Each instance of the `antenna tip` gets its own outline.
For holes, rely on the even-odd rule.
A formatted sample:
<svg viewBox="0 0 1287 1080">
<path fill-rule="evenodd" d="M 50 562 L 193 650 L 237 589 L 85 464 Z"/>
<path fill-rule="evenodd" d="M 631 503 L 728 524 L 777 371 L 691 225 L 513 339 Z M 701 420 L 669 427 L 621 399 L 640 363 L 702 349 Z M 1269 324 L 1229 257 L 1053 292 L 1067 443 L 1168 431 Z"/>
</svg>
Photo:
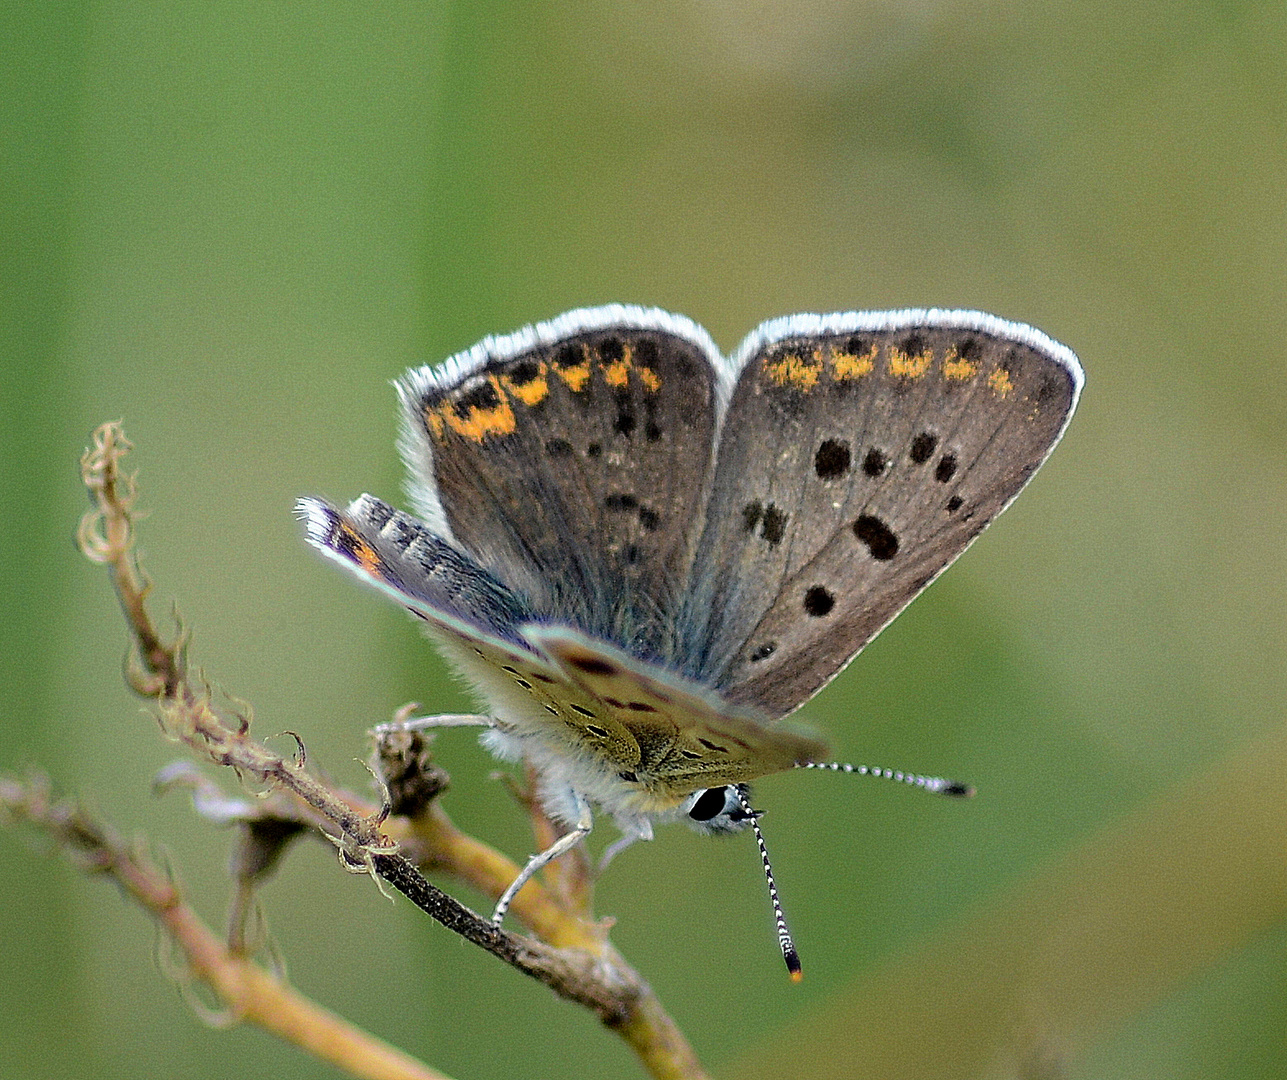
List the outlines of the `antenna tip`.
<svg viewBox="0 0 1287 1080">
<path fill-rule="evenodd" d="M 952 781 L 947 784 L 941 791 L 943 795 L 955 798 L 970 798 L 974 796 L 976 792 L 974 786 L 964 783 Z"/>
<path fill-rule="evenodd" d="M 792 983 L 799 983 L 803 977 L 802 967 L 798 955 L 795 950 L 792 948 L 784 952 L 784 957 L 790 976 Z"/>
</svg>

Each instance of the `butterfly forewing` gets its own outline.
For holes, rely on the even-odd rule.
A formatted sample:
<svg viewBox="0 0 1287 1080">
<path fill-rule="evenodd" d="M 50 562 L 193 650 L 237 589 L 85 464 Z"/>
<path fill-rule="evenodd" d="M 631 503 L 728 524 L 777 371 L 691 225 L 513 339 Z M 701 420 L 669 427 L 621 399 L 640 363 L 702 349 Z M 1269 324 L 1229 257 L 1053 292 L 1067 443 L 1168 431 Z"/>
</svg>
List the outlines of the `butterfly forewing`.
<svg viewBox="0 0 1287 1080">
<path fill-rule="evenodd" d="M 709 484 L 716 405 L 716 379 L 708 337 L 689 322 L 663 313 L 611 308 L 572 314 L 511 339 L 492 339 L 440 369 L 412 372 L 402 385 L 410 449 L 433 473 L 429 512 L 441 514 L 455 541 L 539 610 L 577 625 L 590 633 L 654 655 L 672 651 L 668 626 L 688 577 Z"/>
<path fill-rule="evenodd" d="M 720 434 L 712 499 L 693 585 L 698 675 L 736 701 L 782 716 L 810 697 L 961 552 L 1016 495 L 1057 442 L 1071 413 L 1080 385 L 1080 369 L 1067 351 L 1030 329 L 972 313 L 918 313 L 888 316 L 795 317 L 755 335 Z"/>
<path fill-rule="evenodd" d="M 524 602 L 464 552 L 436 535 L 422 523 L 370 495 L 363 495 L 343 511 L 317 498 L 300 499 L 296 508 L 306 526 L 307 540 L 326 555 L 428 621 L 447 620 L 449 624 L 471 627 L 483 634 L 517 642 L 516 627 L 533 617 Z"/>
</svg>

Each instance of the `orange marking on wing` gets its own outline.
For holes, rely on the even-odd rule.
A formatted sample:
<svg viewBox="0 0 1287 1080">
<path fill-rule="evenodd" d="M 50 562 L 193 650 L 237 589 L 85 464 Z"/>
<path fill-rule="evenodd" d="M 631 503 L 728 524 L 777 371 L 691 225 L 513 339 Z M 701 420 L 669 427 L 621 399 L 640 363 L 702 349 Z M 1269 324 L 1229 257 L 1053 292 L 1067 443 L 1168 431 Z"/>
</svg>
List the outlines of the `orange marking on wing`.
<svg viewBox="0 0 1287 1080">
<path fill-rule="evenodd" d="M 540 364 L 540 374 L 534 378 L 522 383 L 515 383 L 513 379 L 507 376 L 502 377 L 501 381 L 506 391 L 521 403 L 530 407 L 540 403 L 549 395 L 549 386 L 546 365 Z"/>
<path fill-rule="evenodd" d="M 989 386 L 998 397 L 1005 399 L 1013 390 L 1013 382 L 1008 372 L 998 367 L 990 373 L 987 380 Z"/>
<path fill-rule="evenodd" d="M 454 432 L 464 438 L 480 443 L 490 437 L 512 434 L 516 430 L 517 423 L 513 408 L 502 387 L 500 379 L 494 375 L 488 375 L 487 379 L 496 394 L 497 404 L 489 407 L 469 404 L 466 414 L 462 416 L 454 402 L 445 401 L 437 407 L 436 411 L 442 422 Z"/>
<path fill-rule="evenodd" d="M 899 348 L 890 346 L 888 365 L 890 374 L 897 377 L 916 378 L 922 377 L 928 371 L 932 358 L 932 351 L 928 349 L 916 354 L 910 354 Z"/>
<path fill-rule="evenodd" d="M 862 377 L 873 372 L 877 349 L 874 344 L 867 352 L 860 354 L 845 352 L 832 348 L 830 357 L 833 377 L 841 381 Z"/>
<path fill-rule="evenodd" d="M 564 382 L 572 392 L 577 393 L 581 392 L 589 381 L 591 373 L 590 358 L 587 350 L 582 346 L 583 359 L 579 364 L 564 366 L 554 365 L 555 372 Z"/>
<path fill-rule="evenodd" d="M 628 382 L 630 363 L 628 357 L 608 363 L 603 366 L 604 381 L 611 387 L 618 388 L 624 388 Z"/>
<path fill-rule="evenodd" d="M 822 366 L 820 362 L 812 363 L 793 353 L 785 353 L 774 359 L 766 360 L 763 369 L 768 378 L 780 386 L 791 386 L 807 392 L 815 388 L 821 376 Z"/>
<path fill-rule="evenodd" d="M 974 378 L 978 373 L 980 364 L 976 361 L 961 358 L 954 347 L 948 353 L 944 360 L 943 368 L 944 376 L 947 380 L 964 381 Z"/>
<path fill-rule="evenodd" d="M 340 527 L 344 537 L 344 543 L 340 551 L 349 555 L 362 570 L 380 579 L 384 576 L 381 572 L 381 560 L 377 552 L 346 522 L 341 522 Z"/>
</svg>

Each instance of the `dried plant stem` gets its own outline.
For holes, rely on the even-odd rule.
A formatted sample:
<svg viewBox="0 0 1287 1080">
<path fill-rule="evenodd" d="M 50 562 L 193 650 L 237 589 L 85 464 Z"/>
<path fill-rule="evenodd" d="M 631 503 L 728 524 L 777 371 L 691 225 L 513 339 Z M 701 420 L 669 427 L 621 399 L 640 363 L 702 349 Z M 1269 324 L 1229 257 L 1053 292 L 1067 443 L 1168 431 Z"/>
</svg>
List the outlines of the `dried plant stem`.
<svg viewBox="0 0 1287 1080">
<path fill-rule="evenodd" d="M 187 978 L 209 986 L 231 1017 L 257 1024 L 325 1060 L 370 1080 L 446 1080 L 443 1075 L 314 1003 L 249 960 L 233 954 L 186 902 L 175 882 L 135 845 L 127 845 L 115 830 L 98 821 L 70 801 L 52 801 L 43 781 L 0 780 L 0 811 L 9 819 L 37 826 L 53 839 L 61 851 L 87 871 L 112 877 L 126 895 L 159 921 L 182 952 Z"/>
<path fill-rule="evenodd" d="M 133 477 L 121 472 L 121 458 L 131 448 L 116 423 L 96 430 L 94 444 L 82 460 L 83 478 L 96 507 L 81 523 L 80 542 L 87 557 L 109 568 L 136 650 L 126 674 L 136 692 L 155 701 L 165 734 L 217 764 L 231 767 L 243 778 L 290 794 L 298 806 L 296 814 L 321 829 L 336 845 L 347 866 L 382 878 L 445 926 L 593 1012 L 629 1044 L 653 1076 L 679 1080 L 706 1076 L 686 1040 L 644 981 L 609 943 L 605 928 L 590 918 L 588 878 L 583 864 L 574 862 L 546 878 L 558 886 L 553 891 L 534 879 L 515 898 L 511 914 L 537 934 L 540 941 L 502 931 L 426 881 L 415 863 L 456 876 L 497 897 L 519 871 L 509 859 L 457 829 L 435 801 L 409 817 L 397 816 L 318 780 L 307 771 L 302 741 L 294 758 L 283 757 L 249 736 L 249 720 L 235 715 L 229 718 L 213 705 L 208 688 L 194 686 L 186 670 L 183 635 L 168 644 L 153 624 L 145 602 L 151 587 L 134 554 L 133 512 L 137 494 Z M 304 1000 L 218 942 L 196 922 L 168 882 L 169 901 L 133 888 L 114 870 L 129 894 L 161 918 L 187 956 L 192 970 L 238 1017 L 258 1022 L 360 1076 L 434 1076 L 432 1072 L 389 1072 L 374 1067 L 380 1055 L 341 1056 L 349 1028 L 343 1021 Z M 305 1042 L 290 1033 L 299 1025 L 318 1036 Z M 550 827 L 536 807 L 531 808 L 538 830 Z"/>
</svg>

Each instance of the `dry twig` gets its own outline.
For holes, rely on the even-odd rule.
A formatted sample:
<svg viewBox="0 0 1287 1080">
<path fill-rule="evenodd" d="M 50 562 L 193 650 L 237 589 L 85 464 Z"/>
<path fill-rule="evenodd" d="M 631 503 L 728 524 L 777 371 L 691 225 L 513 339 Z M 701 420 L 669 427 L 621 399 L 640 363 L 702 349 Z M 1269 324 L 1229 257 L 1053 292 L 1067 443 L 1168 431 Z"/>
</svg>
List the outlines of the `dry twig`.
<svg viewBox="0 0 1287 1080">
<path fill-rule="evenodd" d="M 46 783 L 38 778 L 24 782 L 0 779 L 0 815 L 41 828 L 66 856 L 88 872 L 106 875 L 118 883 L 124 894 L 156 918 L 182 953 L 184 985 L 199 981 L 215 994 L 229 1017 L 254 1023 L 357 1076 L 382 1080 L 447 1080 L 443 1075 L 311 1001 L 256 964 L 230 950 L 194 912 L 171 877 L 148 858 L 137 844 L 127 844 L 118 834 L 69 800 L 52 801 Z"/>
</svg>

